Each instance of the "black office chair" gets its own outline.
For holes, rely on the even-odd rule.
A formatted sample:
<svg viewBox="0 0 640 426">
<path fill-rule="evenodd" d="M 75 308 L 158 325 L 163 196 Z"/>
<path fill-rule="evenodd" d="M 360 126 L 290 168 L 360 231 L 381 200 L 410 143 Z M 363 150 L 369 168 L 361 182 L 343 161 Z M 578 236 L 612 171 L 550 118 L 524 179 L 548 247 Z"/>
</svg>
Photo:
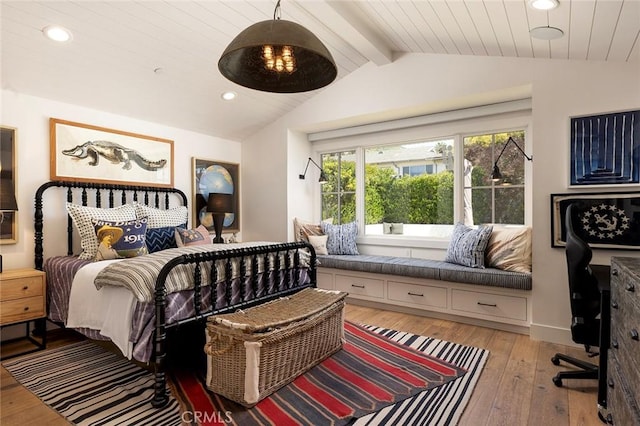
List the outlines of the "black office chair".
<svg viewBox="0 0 640 426">
<path fill-rule="evenodd" d="M 598 287 L 598 281 L 589 266 L 592 256 L 592 252 L 588 244 L 576 235 L 572 224 L 577 219 L 573 203 L 567 209 L 565 216 L 566 234 L 566 246 L 565 251 L 567 262 L 570 302 L 572 318 L 571 330 L 573 342 L 583 344 L 590 358 L 599 354 L 591 351 L 591 346 L 600 346 L 600 306 L 601 296 Z M 558 353 L 551 359 L 554 365 L 559 365 L 561 360 L 580 368 L 576 370 L 559 372 L 552 380 L 557 387 L 562 387 L 562 379 L 598 379 L 598 366 L 566 355 Z"/>
</svg>

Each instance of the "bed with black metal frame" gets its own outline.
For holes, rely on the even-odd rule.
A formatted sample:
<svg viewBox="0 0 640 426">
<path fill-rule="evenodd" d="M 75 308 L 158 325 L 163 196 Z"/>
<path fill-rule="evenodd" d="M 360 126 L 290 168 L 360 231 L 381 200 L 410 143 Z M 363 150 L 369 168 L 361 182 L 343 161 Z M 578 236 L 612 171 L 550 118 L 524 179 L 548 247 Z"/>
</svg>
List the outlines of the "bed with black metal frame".
<svg viewBox="0 0 640 426">
<path fill-rule="evenodd" d="M 159 407 L 167 403 L 168 397 L 165 371 L 167 366 L 167 330 L 194 321 L 204 321 L 209 315 L 225 313 L 252 306 L 292 294 L 304 288 L 316 286 L 316 258 L 314 248 L 306 243 L 267 243 L 246 247 L 232 248 L 234 245 L 217 245 L 207 246 L 210 250 L 193 253 L 176 254 L 158 272 L 155 282 L 153 302 L 146 305 L 155 317 L 151 322 L 152 344 L 150 357 L 153 361 L 155 378 L 152 405 Z M 60 181 L 49 181 L 38 187 L 35 198 L 35 268 L 41 270 L 46 270 L 44 251 L 45 220 L 44 197 L 45 191 L 54 188 L 63 188 L 68 203 L 74 203 L 74 198 L 79 194 L 81 206 L 91 205 L 101 209 L 106 200 L 106 208 L 112 208 L 132 202 L 167 210 L 174 204 L 187 206 L 187 196 L 179 189 L 171 188 Z M 193 309 L 186 318 L 173 317 L 167 322 L 167 314 L 171 308 L 173 293 L 167 292 L 167 279 L 179 268 L 188 268 L 193 278 L 192 289 L 179 292 L 181 305 L 187 300 Z M 73 257 L 73 246 L 74 227 L 71 217 L 67 216 L 67 252 L 65 257 Z M 80 330 L 91 338 L 95 336 L 85 330 Z M 47 223 L 48 228 L 56 225 Z"/>
</svg>

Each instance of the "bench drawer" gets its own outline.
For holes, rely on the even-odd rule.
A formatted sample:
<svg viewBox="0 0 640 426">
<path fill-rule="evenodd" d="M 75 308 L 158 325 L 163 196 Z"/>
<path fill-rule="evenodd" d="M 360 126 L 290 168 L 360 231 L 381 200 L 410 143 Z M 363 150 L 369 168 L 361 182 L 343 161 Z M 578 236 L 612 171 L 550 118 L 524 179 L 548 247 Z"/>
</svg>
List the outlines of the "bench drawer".
<svg viewBox="0 0 640 426">
<path fill-rule="evenodd" d="M 401 302 L 443 308 L 447 308 L 447 289 L 433 286 L 424 286 L 392 281 L 388 281 L 388 299 Z"/>
<path fill-rule="evenodd" d="M 331 274 L 318 271 L 317 274 L 317 287 L 323 289 L 330 290 L 334 290 L 333 275 Z"/>
<path fill-rule="evenodd" d="M 384 298 L 384 281 L 377 279 L 359 277 L 346 275 L 336 274 L 335 277 L 335 289 L 341 291 L 349 293 L 351 295 L 358 295 L 377 298 Z"/>
<path fill-rule="evenodd" d="M 527 302 L 525 297 L 499 295 L 479 292 L 452 289 L 452 309 L 455 311 L 460 311 L 496 317 L 506 318 L 523 321 L 527 321 Z"/>
</svg>

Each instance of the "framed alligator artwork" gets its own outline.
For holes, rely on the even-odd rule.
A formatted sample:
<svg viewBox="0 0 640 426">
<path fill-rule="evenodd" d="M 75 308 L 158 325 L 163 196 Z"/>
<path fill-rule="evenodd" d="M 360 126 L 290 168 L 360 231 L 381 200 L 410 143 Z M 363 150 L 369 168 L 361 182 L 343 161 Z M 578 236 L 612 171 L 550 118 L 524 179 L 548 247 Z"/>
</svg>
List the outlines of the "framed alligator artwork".
<svg viewBox="0 0 640 426">
<path fill-rule="evenodd" d="M 84 182 L 98 182 L 163 187 L 174 187 L 173 165 L 174 161 L 173 141 L 165 139 L 63 120 L 50 117 L 51 169 L 51 179 Z"/>
</svg>

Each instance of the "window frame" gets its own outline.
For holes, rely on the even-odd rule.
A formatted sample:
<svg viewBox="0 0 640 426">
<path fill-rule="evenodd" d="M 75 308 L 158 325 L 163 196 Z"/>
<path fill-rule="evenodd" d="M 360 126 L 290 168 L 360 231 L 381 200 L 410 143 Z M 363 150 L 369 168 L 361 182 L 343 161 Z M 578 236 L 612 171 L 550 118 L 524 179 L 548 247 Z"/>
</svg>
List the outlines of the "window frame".
<svg viewBox="0 0 640 426">
<path fill-rule="evenodd" d="M 517 108 L 513 111 L 503 111 L 498 114 L 480 114 L 460 120 L 453 119 L 413 126 L 399 127 L 388 131 L 376 127 L 370 132 L 364 132 L 337 137 L 333 134 L 327 138 L 310 137 L 314 158 L 321 158 L 321 155 L 341 151 L 355 150 L 356 166 L 356 220 L 358 224 L 358 243 L 386 246 L 438 248 L 446 248 L 450 238 L 420 237 L 394 234 L 380 235 L 364 235 L 365 208 L 364 203 L 364 177 L 365 163 L 364 152 L 366 148 L 382 145 L 392 145 L 447 138 L 454 138 L 454 183 L 454 223 L 464 220 L 463 199 L 464 192 L 462 156 L 464 152 L 463 142 L 465 137 L 481 134 L 489 134 L 518 131 L 523 131 L 525 135 L 523 150 L 531 154 L 531 108 Z M 532 226 L 532 191 L 531 184 L 532 162 L 525 161 L 524 190 L 525 188 L 524 226 Z M 320 187 L 314 196 L 319 200 L 321 196 Z"/>
</svg>

